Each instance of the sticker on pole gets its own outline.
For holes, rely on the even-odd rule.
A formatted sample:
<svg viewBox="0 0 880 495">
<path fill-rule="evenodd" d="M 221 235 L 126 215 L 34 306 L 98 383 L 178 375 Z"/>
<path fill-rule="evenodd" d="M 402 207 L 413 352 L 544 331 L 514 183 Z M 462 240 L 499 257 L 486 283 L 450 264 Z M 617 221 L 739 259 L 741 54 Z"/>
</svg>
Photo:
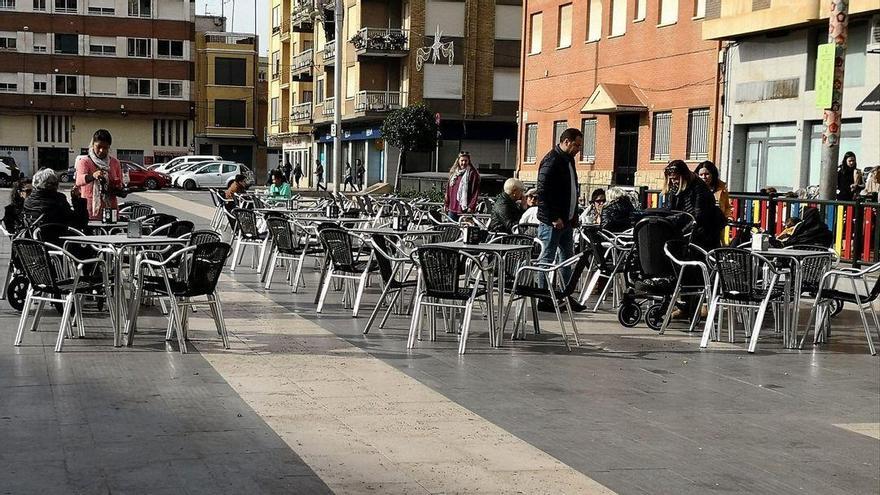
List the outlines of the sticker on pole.
<svg viewBox="0 0 880 495">
<path fill-rule="evenodd" d="M 336 124 L 331 124 L 330 131 L 330 136 L 332 137 L 336 137 L 337 133 L 337 129 Z"/>
<path fill-rule="evenodd" d="M 834 43 L 826 43 L 818 46 L 816 63 L 815 80 L 815 89 L 816 107 L 821 109 L 830 108 L 832 104 L 832 99 L 834 78 L 836 47 Z"/>
</svg>

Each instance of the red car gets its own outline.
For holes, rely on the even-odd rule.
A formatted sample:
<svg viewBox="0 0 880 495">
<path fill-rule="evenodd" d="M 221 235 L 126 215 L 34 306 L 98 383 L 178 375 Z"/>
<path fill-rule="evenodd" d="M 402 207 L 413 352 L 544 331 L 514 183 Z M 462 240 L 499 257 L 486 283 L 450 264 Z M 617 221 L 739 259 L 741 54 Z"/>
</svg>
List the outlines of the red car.
<svg viewBox="0 0 880 495">
<path fill-rule="evenodd" d="M 128 187 L 133 188 L 145 188 L 151 190 L 160 189 L 166 187 L 170 187 L 171 183 L 169 175 L 149 170 L 138 164 L 130 161 L 120 161 L 123 174 L 128 173 L 129 179 Z"/>
</svg>

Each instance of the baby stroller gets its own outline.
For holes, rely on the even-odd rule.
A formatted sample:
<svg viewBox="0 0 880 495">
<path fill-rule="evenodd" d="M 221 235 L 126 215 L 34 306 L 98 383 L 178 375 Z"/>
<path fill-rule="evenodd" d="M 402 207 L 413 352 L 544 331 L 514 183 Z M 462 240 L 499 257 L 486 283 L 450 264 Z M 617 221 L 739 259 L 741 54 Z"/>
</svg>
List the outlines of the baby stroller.
<svg viewBox="0 0 880 495">
<path fill-rule="evenodd" d="M 618 311 L 618 320 L 624 327 L 635 327 L 642 318 L 643 306 L 647 305 L 647 309 L 644 313 L 644 320 L 648 327 L 656 331 L 660 330 L 673 295 L 678 275 L 673 264 L 664 252 L 664 246 L 669 242 L 686 244 L 694 223 L 693 217 L 684 213 L 653 211 L 637 222 L 633 230 L 633 246 L 624 262 L 624 275 L 626 290 Z"/>
</svg>

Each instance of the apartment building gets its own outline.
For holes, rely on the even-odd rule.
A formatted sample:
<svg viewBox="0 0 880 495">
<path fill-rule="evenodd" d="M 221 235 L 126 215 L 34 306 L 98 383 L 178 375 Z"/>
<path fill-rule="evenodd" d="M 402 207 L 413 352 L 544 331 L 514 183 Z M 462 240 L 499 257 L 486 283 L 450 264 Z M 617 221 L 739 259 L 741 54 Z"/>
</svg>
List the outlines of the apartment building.
<svg viewBox="0 0 880 495">
<path fill-rule="evenodd" d="M 817 47 L 827 42 L 829 2 L 814 0 L 710 1 L 703 27 L 704 39 L 729 41 L 725 57 L 725 78 L 723 85 L 726 102 L 721 156 L 722 170 L 733 189 L 753 191 L 770 186 L 784 192 L 819 184 L 823 126 L 823 109 L 816 106 L 815 82 Z M 847 151 L 855 151 L 861 167 L 880 165 L 880 111 L 863 111 L 861 105 L 880 85 L 880 0 L 851 0 L 843 92 L 840 158 Z"/>
<path fill-rule="evenodd" d="M 519 175 L 523 180 L 535 180 L 540 159 L 555 145 L 564 128 L 581 128 L 586 136 L 583 151 L 576 161 L 581 183 L 594 185 L 621 184 L 660 187 L 664 166 L 672 159 L 684 159 L 693 167 L 703 160 L 715 160 L 717 153 L 715 125 L 720 120 L 717 90 L 719 41 L 703 41 L 701 33 L 706 11 L 706 0 L 529 0 L 524 5 L 521 90 L 518 161 Z"/>
<path fill-rule="evenodd" d="M 302 163 L 309 176 L 315 159 L 322 161 L 330 178 L 333 141 L 331 134 L 335 97 L 344 98 L 342 119 L 343 161 L 353 164 L 359 159 L 365 164 L 367 184 L 391 180 L 396 170 L 398 151 L 384 146 L 380 126 L 389 111 L 422 101 L 434 112 L 441 125 L 440 143 L 434 152 L 410 155 L 406 172 L 447 170 L 462 149 L 470 152 L 479 169 L 512 175 L 515 169 L 516 118 L 522 9 L 520 0 L 404 1 L 349 0 L 344 3 L 343 40 L 336 40 L 332 1 L 315 3 L 309 1 L 273 2 L 272 13 L 273 36 L 270 53 L 270 65 L 277 68 L 270 83 L 270 133 L 283 140 L 283 147 L 292 164 Z M 335 71 L 342 71 L 342 95 L 335 95 L 333 81 Z M 341 61 L 335 59 L 335 43 L 343 42 Z"/>
<path fill-rule="evenodd" d="M 88 145 L 95 129 L 106 128 L 111 132 L 116 156 L 146 165 L 191 152 L 193 131 L 192 114 L 194 4 L 182 0 L 4 0 L 0 4 L 0 154 L 14 156 L 28 176 L 41 166 L 65 171 Z"/>
<path fill-rule="evenodd" d="M 260 60 L 258 53 L 258 37 L 250 33 L 234 33 L 215 30 L 195 33 L 196 55 L 195 100 L 195 136 L 194 147 L 198 154 L 221 156 L 225 159 L 240 162 L 253 169 L 259 178 L 265 176 L 266 164 L 266 80 L 261 81 Z M 218 28 L 223 22 L 217 22 Z"/>
</svg>

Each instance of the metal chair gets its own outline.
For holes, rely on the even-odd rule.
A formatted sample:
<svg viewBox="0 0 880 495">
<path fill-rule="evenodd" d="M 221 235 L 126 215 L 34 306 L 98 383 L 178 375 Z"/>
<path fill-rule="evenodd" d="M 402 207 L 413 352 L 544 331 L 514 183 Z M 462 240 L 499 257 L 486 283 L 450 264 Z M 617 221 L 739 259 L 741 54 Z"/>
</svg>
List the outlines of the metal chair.
<svg viewBox="0 0 880 495">
<path fill-rule="evenodd" d="M 193 232 L 194 228 L 194 223 L 187 220 L 175 220 L 173 222 L 156 227 L 150 232 L 149 236 L 164 236 L 178 238 L 182 237 Z"/>
<path fill-rule="evenodd" d="M 12 246 L 12 254 L 16 259 L 29 284 L 25 301 L 14 342 L 14 346 L 20 346 L 31 306 L 37 304 L 30 330 L 35 332 L 46 302 L 63 305 L 62 316 L 55 347 L 55 352 L 61 352 L 65 335 L 73 337 L 72 324 L 75 318 L 80 338 L 85 335 L 82 313 L 82 298 L 99 291 L 109 299 L 110 295 L 110 288 L 105 261 L 99 258 L 87 259 L 79 259 L 64 249 L 54 245 L 31 239 L 13 239 Z M 87 267 L 100 273 L 100 280 L 84 275 Z M 115 315 L 110 311 L 111 322 L 115 321 Z M 60 263 L 53 262 L 53 258 L 57 258 Z"/>
<path fill-rule="evenodd" d="M 279 260 L 285 260 L 296 264 L 296 269 L 292 271 L 292 264 L 288 268 L 288 280 L 293 293 L 297 292 L 300 281 L 304 261 L 306 256 L 314 256 L 322 254 L 322 250 L 311 248 L 309 242 L 309 234 L 298 227 L 287 219 L 279 217 L 270 217 L 266 220 L 272 243 L 272 250 L 269 260 L 268 269 L 265 274 L 265 282 L 264 289 L 270 289 L 275 269 Z"/>
<path fill-rule="evenodd" d="M 177 217 L 169 214 L 161 213 L 154 213 L 138 218 L 141 224 L 141 228 L 144 233 L 148 235 L 152 233 L 155 230 L 179 220 Z"/>
<path fill-rule="evenodd" d="M 707 253 L 707 265 L 716 275 L 718 283 L 709 306 L 706 322 L 700 345 L 701 349 L 707 347 L 715 326 L 715 317 L 721 307 L 728 307 L 728 337 L 730 342 L 734 341 L 733 327 L 735 320 L 733 309 L 745 309 L 750 311 L 746 313 L 745 323 L 748 337 L 750 337 L 748 351 L 754 353 L 766 311 L 770 305 L 783 306 L 783 327 L 787 329 L 789 317 L 790 282 L 787 278 L 781 289 L 778 282 L 788 271 L 779 269 L 769 260 L 760 254 L 737 248 L 719 248 Z M 751 310 L 758 311 L 751 326 Z M 721 327 L 721 319 L 719 314 L 718 331 Z M 764 275 L 769 276 L 769 281 Z"/>
<path fill-rule="evenodd" d="M 423 307 L 434 308 L 451 308 L 464 310 L 459 346 L 459 354 L 465 354 L 473 307 L 478 298 L 484 298 L 489 316 L 489 341 L 493 343 L 496 329 L 491 293 L 480 282 L 486 279 L 491 272 L 491 266 L 485 264 L 478 258 L 455 249 L 430 246 L 422 246 L 417 249 L 419 275 L 407 346 L 408 350 L 413 348 L 421 330 L 420 320 Z M 432 308 L 430 316 L 430 340 L 434 341 L 436 337 L 435 315 Z M 468 260 L 476 270 L 476 276 L 472 281 L 466 267 Z"/>
<path fill-rule="evenodd" d="M 259 262 L 252 261 L 252 267 L 256 269 L 258 273 L 261 273 L 266 249 L 269 239 L 268 233 L 259 231 L 256 212 L 250 209 L 237 208 L 231 211 L 234 219 L 234 232 L 233 237 L 234 249 L 230 271 L 234 271 L 244 254 L 244 248 L 251 245 L 255 250 L 254 255 L 256 255 L 256 249 L 259 248 Z"/>
<path fill-rule="evenodd" d="M 600 278 L 605 278 L 607 282 L 600 294 L 591 312 L 596 312 L 610 289 L 612 293 L 612 302 L 614 307 L 618 306 L 618 279 L 629 251 L 632 247 L 632 243 L 620 236 L 605 232 L 597 226 L 589 225 L 581 228 L 581 235 L 585 245 L 585 251 L 590 254 L 591 263 L 587 273 L 591 274 L 588 281 L 580 295 L 580 304 L 586 305 Z"/>
<path fill-rule="evenodd" d="M 361 243 L 361 238 L 354 235 L 343 229 L 328 226 L 319 230 L 318 236 L 329 261 L 329 265 L 322 279 L 321 291 L 316 312 L 322 312 L 327 293 L 334 277 L 350 284 L 358 281 L 357 288 L 346 287 L 343 294 L 343 308 L 347 303 L 350 290 L 354 289 L 353 313 L 353 317 L 357 317 L 364 288 L 369 274 L 372 257 L 372 252 L 366 261 L 361 260 L 361 250 L 354 247 L 353 238 Z"/>
<path fill-rule="evenodd" d="M 700 306 L 712 298 L 711 278 L 706 261 L 707 253 L 701 248 L 684 240 L 673 240 L 665 243 L 664 252 L 673 265 L 676 275 L 676 283 L 671 300 L 658 334 L 664 334 L 669 324 L 675 303 L 682 296 L 699 296 L 696 306 L 696 310 L 689 327 L 689 332 L 693 331 L 700 318 Z M 697 283 L 695 272 L 700 275 L 701 284 Z"/>
<path fill-rule="evenodd" d="M 876 351 L 870 331 L 866 315 L 866 310 L 870 310 L 878 337 L 880 339 L 880 320 L 874 308 L 874 303 L 880 296 L 880 277 L 876 278 L 873 287 L 869 287 L 868 277 L 880 275 L 880 262 L 861 270 L 849 269 L 831 270 L 823 274 L 816 297 L 816 301 L 811 311 L 807 325 L 808 329 L 815 317 L 814 340 L 814 345 L 827 339 L 827 327 L 830 327 L 829 318 L 833 301 L 842 301 L 851 303 L 856 305 L 859 311 L 871 355 L 876 355 Z M 848 291 L 835 288 L 847 280 L 852 290 Z M 803 335 L 799 343 L 799 348 L 802 348 L 807 332 Z"/>
<path fill-rule="evenodd" d="M 120 210 L 120 213 L 125 214 L 130 220 L 143 219 L 143 218 L 156 213 L 155 208 L 147 204 L 138 203 L 130 206 L 126 208 Z"/>
<path fill-rule="evenodd" d="M 409 279 L 409 274 L 415 267 L 410 257 L 401 255 L 396 246 L 394 236 L 382 235 L 372 235 L 371 242 L 375 258 L 383 283 L 383 290 L 371 314 L 363 331 L 364 335 L 368 333 L 379 311 L 389 295 L 394 295 L 387 304 L 387 308 L 378 328 L 383 328 L 392 309 L 405 289 L 411 288 L 415 289 L 418 281 Z M 409 271 L 400 278 L 399 274 L 409 265 Z"/>
<path fill-rule="evenodd" d="M 229 348 L 228 337 L 217 289 L 219 278 L 230 252 L 230 245 L 222 242 L 209 242 L 184 248 L 176 252 L 163 261 L 140 259 L 138 264 L 135 281 L 135 290 L 129 311 L 129 320 L 125 328 L 128 336 L 127 344 L 131 345 L 137 326 L 137 320 L 142 298 L 148 296 L 168 299 L 169 306 L 169 320 L 165 338 L 170 341 L 172 333 L 176 333 L 181 353 L 187 353 L 187 327 L 188 309 L 198 305 L 208 305 L 224 347 Z M 185 273 L 179 271 L 175 274 L 170 271 L 172 265 L 187 266 Z M 160 275 L 147 275 L 148 268 Z M 205 297 L 203 301 L 193 301 L 199 297 Z"/>
<path fill-rule="evenodd" d="M 462 237 L 461 227 L 456 223 L 438 223 L 431 229 L 439 232 L 435 236 L 435 242 L 453 242 L 460 241 Z"/>
</svg>

